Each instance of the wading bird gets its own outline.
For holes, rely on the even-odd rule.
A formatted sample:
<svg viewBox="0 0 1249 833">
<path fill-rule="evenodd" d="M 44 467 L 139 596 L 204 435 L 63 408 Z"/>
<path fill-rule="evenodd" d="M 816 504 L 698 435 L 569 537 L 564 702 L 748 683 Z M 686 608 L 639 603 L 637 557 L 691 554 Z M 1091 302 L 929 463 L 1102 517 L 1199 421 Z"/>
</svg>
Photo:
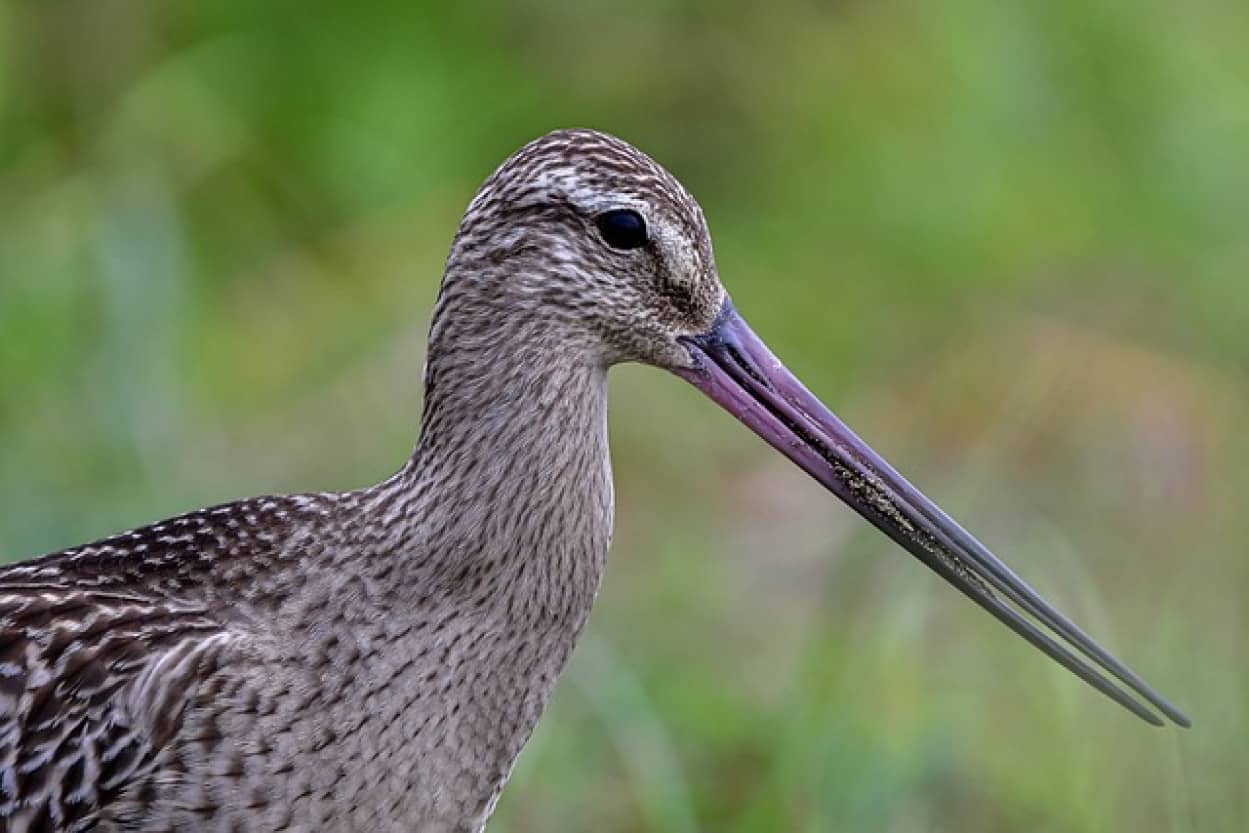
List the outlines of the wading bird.
<svg viewBox="0 0 1249 833">
<path fill-rule="evenodd" d="M 7 831 L 340 831 L 456 833 L 482 830 L 591 610 L 608 551 L 614 509 L 606 429 L 607 371 L 618 362 L 641 362 L 668 370 L 694 385 L 970 599 L 1089 684 L 1151 724 L 1163 723 L 1146 704 L 1184 727 L 1186 717 L 1060 614 L 860 440 L 786 370 L 736 312 L 720 282 L 701 208 L 668 172 L 630 145 L 599 132 L 576 130 L 551 133 L 523 147 L 494 171 L 471 202 L 454 239 L 431 320 L 420 439 L 401 471 L 376 486 L 352 492 L 262 497 L 209 508 L 0 570 L 0 828 Z"/>
</svg>

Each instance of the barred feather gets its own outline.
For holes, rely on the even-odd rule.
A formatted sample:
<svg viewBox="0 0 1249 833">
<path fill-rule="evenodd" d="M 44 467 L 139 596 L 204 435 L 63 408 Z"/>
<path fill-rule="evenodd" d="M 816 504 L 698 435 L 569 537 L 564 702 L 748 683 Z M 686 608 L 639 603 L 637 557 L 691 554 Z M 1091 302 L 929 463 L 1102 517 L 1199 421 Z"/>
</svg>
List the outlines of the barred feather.
<svg viewBox="0 0 1249 833">
<path fill-rule="evenodd" d="M 421 439 L 408 465 L 380 485 L 357 492 L 260 498 L 206 509 L 106 540 L 0 569 L 0 829 L 8 831 L 232 831 L 481 831 L 587 617 L 601 577 L 611 532 L 612 496 L 606 432 L 606 370 L 627 359 L 672 367 L 689 361 L 676 336 L 706 330 L 723 299 L 700 209 L 668 172 L 622 141 L 591 131 L 560 131 L 528 144 L 492 174 L 470 205 L 454 242 L 431 325 Z M 650 244 L 626 254 L 610 249 L 594 230 L 595 215 L 622 206 L 645 215 Z"/>
</svg>

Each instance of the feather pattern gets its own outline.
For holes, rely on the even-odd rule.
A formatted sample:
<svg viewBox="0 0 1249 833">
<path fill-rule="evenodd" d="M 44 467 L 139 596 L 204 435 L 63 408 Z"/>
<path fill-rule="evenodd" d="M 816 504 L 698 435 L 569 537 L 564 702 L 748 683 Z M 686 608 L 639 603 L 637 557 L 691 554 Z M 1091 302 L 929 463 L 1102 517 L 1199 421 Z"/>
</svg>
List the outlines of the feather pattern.
<svg viewBox="0 0 1249 833">
<path fill-rule="evenodd" d="M 676 336 L 707 329 L 723 298 L 699 206 L 666 171 L 626 143 L 593 131 L 559 131 L 532 142 L 499 167 L 474 198 L 455 238 L 431 325 L 421 439 L 406 466 L 378 486 L 353 492 L 265 497 L 205 509 L 88 545 L 0 569 L 0 829 L 15 833 L 42 831 L 420 831 L 458 833 L 481 830 L 575 643 L 599 586 L 611 533 L 612 491 L 606 428 L 606 371 L 624 359 L 669 366 L 689 360 Z M 645 214 L 651 245 L 622 256 L 596 235 L 593 217 L 622 206 Z"/>
</svg>

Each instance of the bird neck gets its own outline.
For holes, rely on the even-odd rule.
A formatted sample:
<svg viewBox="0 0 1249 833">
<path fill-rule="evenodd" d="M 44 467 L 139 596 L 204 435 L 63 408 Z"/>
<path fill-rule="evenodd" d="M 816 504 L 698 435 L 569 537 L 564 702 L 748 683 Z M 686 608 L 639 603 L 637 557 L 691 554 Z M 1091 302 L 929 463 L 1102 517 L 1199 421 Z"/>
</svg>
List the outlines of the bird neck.
<svg viewBox="0 0 1249 833">
<path fill-rule="evenodd" d="M 441 587 L 477 609 L 489 608 L 532 623 L 537 619 L 573 634 L 583 625 L 599 585 L 611 532 L 612 494 L 606 418 L 607 397 L 606 366 L 572 344 L 551 344 L 552 331 L 536 327 L 495 328 L 483 341 L 462 334 L 433 341 L 426 369 L 426 395 L 420 440 L 412 459 L 401 474 L 402 514 L 415 588 Z"/>
</svg>

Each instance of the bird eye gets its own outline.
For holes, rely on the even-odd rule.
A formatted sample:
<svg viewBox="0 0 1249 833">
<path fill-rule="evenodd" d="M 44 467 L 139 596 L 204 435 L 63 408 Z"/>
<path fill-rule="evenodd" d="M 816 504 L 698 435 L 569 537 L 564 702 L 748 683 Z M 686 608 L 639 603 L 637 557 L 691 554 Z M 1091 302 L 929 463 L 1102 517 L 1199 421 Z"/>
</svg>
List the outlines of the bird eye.
<svg viewBox="0 0 1249 833">
<path fill-rule="evenodd" d="M 613 248 L 627 250 L 639 248 L 647 243 L 647 231 L 645 221 L 637 211 L 626 209 L 606 211 L 596 218 L 596 224 L 605 242 Z"/>
</svg>

